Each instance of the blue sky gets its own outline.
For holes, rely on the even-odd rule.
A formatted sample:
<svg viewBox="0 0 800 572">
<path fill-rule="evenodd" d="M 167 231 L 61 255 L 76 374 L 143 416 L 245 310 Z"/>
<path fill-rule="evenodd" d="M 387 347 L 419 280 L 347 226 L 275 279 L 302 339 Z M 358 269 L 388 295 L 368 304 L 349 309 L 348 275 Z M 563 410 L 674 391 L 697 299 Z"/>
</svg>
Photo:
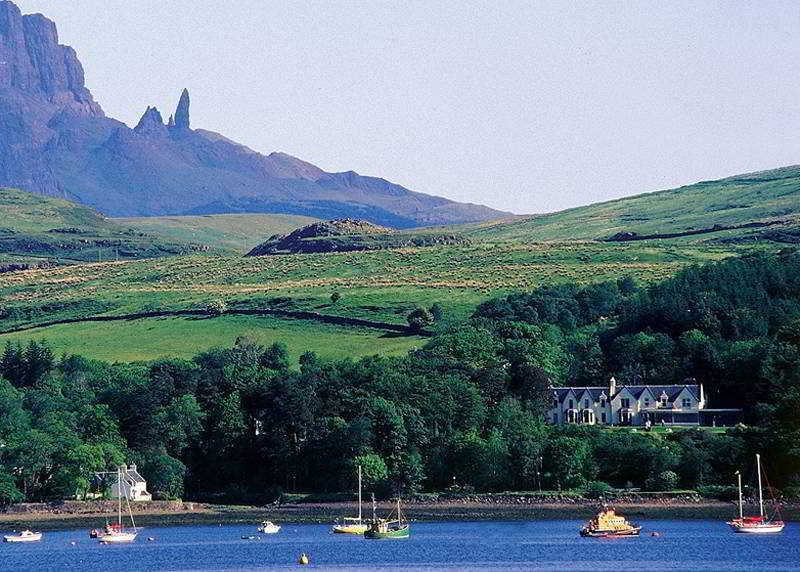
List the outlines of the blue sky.
<svg viewBox="0 0 800 572">
<path fill-rule="evenodd" d="M 520 213 L 545 212 L 738 173 L 800 163 L 800 6 L 793 2 L 345 2 L 291 2 L 184 0 L 15 0 L 24 13 L 41 12 L 57 22 L 61 42 L 74 46 L 85 68 L 88 85 L 107 113 L 133 126 L 148 105 L 156 105 L 165 117 L 173 112 L 181 90 L 188 86 L 192 100 L 192 125 L 219 132 L 264 153 L 283 150 L 331 171 L 352 170 L 389 179 L 412 189 Z"/>
</svg>

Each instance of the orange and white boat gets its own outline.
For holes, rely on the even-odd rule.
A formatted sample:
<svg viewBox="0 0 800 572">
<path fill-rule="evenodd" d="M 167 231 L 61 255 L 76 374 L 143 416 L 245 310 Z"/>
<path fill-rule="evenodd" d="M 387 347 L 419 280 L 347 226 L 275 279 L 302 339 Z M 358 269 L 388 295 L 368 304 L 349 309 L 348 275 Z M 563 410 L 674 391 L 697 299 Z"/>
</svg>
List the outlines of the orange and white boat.
<svg viewBox="0 0 800 572">
<path fill-rule="evenodd" d="M 604 507 L 595 518 L 580 530 L 581 536 L 588 537 L 617 537 L 638 536 L 641 530 L 641 526 L 628 522 L 625 517 L 616 514 L 615 510 Z"/>
<path fill-rule="evenodd" d="M 762 488 L 762 479 L 760 458 L 760 454 L 756 454 L 758 481 L 759 503 L 759 515 L 746 517 L 743 514 L 742 484 L 741 473 L 737 470 L 738 481 L 739 503 L 739 517 L 733 519 L 727 523 L 736 533 L 762 534 L 779 533 L 784 529 L 785 524 L 780 518 L 776 519 L 769 518 L 765 515 Z"/>
</svg>

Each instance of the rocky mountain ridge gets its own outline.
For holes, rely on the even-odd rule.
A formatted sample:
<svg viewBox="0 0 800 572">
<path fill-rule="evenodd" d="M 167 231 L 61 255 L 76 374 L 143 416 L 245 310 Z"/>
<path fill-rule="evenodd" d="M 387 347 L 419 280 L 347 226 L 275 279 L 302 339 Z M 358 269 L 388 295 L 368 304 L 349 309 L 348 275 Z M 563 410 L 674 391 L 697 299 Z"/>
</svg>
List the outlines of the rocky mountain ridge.
<svg viewBox="0 0 800 572">
<path fill-rule="evenodd" d="M 23 15 L 10 0 L 0 0 L 0 184 L 84 203 L 112 216 L 139 216 L 254 212 L 301 214 L 323 218 L 354 217 L 397 228 L 489 220 L 505 214 L 480 205 L 465 204 L 415 192 L 380 178 L 363 176 L 353 172 L 331 173 L 282 152 L 264 155 L 210 131 L 191 128 L 189 91 L 184 88 L 174 114 L 165 121 L 158 109 L 148 106 L 134 129 L 106 115 L 85 85 L 83 69 L 73 48 L 59 44 L 55 24 L 41 14 Z"/>
</svg>

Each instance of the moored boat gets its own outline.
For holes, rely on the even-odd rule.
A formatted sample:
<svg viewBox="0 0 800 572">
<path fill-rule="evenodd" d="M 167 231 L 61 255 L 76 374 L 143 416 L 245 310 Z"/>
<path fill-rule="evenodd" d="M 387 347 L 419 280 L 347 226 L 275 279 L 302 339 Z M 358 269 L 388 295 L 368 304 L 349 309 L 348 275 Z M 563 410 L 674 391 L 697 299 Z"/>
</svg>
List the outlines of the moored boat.
<svg viewBox="0 0 800 572">
<path fill-rule="evenodd" d="M 94 530 L 89 534 L 95 533 L 97 540 L 103 543 L 126 543 L 133 542 L 138 534 L 138 530 L 135 526 L 126 487 L 123 485 L 122 476 L 122 470 L 118 468 L 117 472 L 117 482 L 118 516 L 116 524 L 107 524 L 103 530 Z M 126 502 L 132 526 L 131 529 L 126 530 L 122 521 L 122 498 L 124 495 Z"/>
<path fill-rule="evenodd" d="M 267 534 L 274 534 L 279 532 L 281 528 L 279 525 L 277 525 L 270 521 L 265 521 L 259 526 L 258 531 Z"/>
<path fill-rule="evenodd" d="M 595 518 L 580 530 L 580 535 L 586 537 L 617 537 L 638 536 L 641 530 L 641 526 L 628 522 L 626 518 L 620 515 L 617 515 L 614 509 L 603 508 Z"/>
<path fill-rule="evenodd" d="M 4 542 L 34 542 L 42 540 L 42 532 L 34 532 L 26 529 L 15 535 L 4 535 Z"/>
<path fill-rule="evenodd" d="M 768 518 L 765 514 L 763 499 L 760 454 L 756 454 L 756 460 L 758 479 L 759 505 L 759 516 L 744 517 L 743 512 L 742 483 L 741 472 L 737 470 L 739 500 L 738 504 L 739 512 L 739 517 L 733 519 L 727 523 L 736 533 L 761 534 L 779 533 L 784 529 L 785 524 L 780 518 L 776 519 Z"/>
<path fill-rule="evenodd" d="M 401 511 L 399 497 L 398 497 L 395 511 L 391 514 L 389 519 L 380 519 L 374 518 L 368 529 L 364 533 L 365 539 L 402 539 L 409 538 L 410 534 L 410 524 L 405 518 Z M 396 513 L 396 519 L 391 517 Z"/>
<path fill-rule="evenodd" d="M 332 533 L 345 534 L 363 534 L 367 531 L 369 527 L 367 523 L 362 520 L 362 478 L 361 467 L 359 464 L 358 469 L 358 516 L 354 518 L 352 517 L 346 517 L 343 519 L 343 523 L 337 523 L 332 528 Z"/>
</svg>

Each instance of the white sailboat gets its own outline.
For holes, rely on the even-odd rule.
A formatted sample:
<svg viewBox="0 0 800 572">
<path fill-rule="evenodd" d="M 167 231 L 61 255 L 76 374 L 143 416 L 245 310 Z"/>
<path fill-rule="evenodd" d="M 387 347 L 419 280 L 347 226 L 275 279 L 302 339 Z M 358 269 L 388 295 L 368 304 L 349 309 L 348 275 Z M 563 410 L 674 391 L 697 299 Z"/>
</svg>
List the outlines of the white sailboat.
<svg viewBox="0 0 800 572">
<path fill-rule="evenodd" d="M 361 467 L 359 464 L 358 469 L 358 517 L 345 517 L 342 524 L 335 524 L 332 528 L 332 533 L 349 534 L 364 534 L 368 528 L 368 524 L 365 523 L 362 518 L 362 476 Z"/>
<path fill-rule="evenodd" d="M 277 525 L 270 521 L 264 521 L 258 528 L 258 532 L 266 534 L 274 534 L 279 532 L 282 526 Z"/>
<path fill-rule="evenodd" d="M 97 539 L 102 543 L 124 543 L 133 542 L 136 538 L 138 531 L 135 525 L 127 493 L 127 489 L 123 486 L 122 475 L 122 469 L 118 467 L 117 475 L 118 520 L 116 524 L 107 525 L 102 531 L 97 533 Z M 122 521 L 122 498 L 124 495 L 131 522 L 131 528 L 126 530 Z"/>
<path fill-rule="evenodd" d="M 760 454 L 756 454 L 758 481 L 759 505 L 759 516 L 745 517 L 743 513 L 742 484 L 741 472 L 737 471 L 738 481 L 739 505 L 739 517 L 734 519 L 727 523 L 737 533 L 765 534 L 772 533 L 779 533 L 784 529 L 785 523 L 781 520 L 774 520 L 766 517 L 764 511 Z"/>
</svg>

